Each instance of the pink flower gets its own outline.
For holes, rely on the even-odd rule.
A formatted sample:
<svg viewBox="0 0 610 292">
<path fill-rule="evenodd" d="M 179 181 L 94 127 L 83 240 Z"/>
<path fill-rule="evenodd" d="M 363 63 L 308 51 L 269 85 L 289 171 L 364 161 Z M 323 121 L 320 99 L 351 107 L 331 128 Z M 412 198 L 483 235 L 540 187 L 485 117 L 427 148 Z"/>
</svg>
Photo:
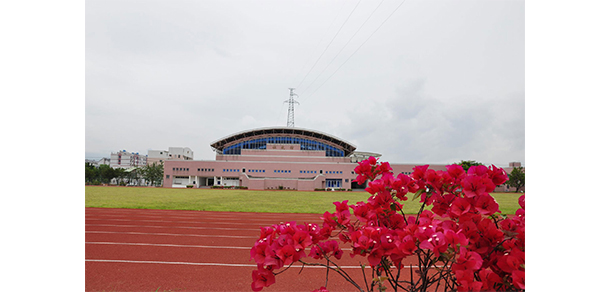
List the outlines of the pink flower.
<svg viewBox="0 0 610 292">
<path fill-rule="evenodd" d="M 525 272 L 520 270 L 513 270 L 513 271 L 511 274 L 513 281 L 513 285 L 518 288 L 521 289 L 525 289 Z"/>
<path fill-rule="evenodd" d="M 449 211 L 449 213 L 454 217 L 458 217 L 466 213 L 470 210 L 471 205 L 469 201 L 467 199 L 463 198 L 457 198 L 452 201 Z"/>
<path fill-rule="evenodd" d="M 522 209 L 525 209 L 525 195 L 521 195 L 523 196 L 520 196 L 518 200 L 519 204 Z"/>
<path fill-rule="evenodd" d="M 508 177 L 504 169 L 500 168 L 498 168 L 494 165 L 492 165 L 488 172 L 489 177 L 496 186 L 500 185 L 504 183 L 508 180 Z"/>
<path fill-rule="evenodd" d="M 314 292 L 329 292 L 326 287 L 323 286 L 318 289 L 311 291 Z"/>
<path fill-rule="evenodd" d="M 447 243 L 453 245 L 455 248 L 458 244 L 461 246 L 465 246 L 468 244 L 468 240 L 464 234 L 460 231 L 456 232 L 452 230 L 448 229 L 447 229 L 445 230 L 444 231 L 445 238 L 447 242 Z"/>
<path fill-rule="evenodd" d="M 462 166 L 458 164 L 454 164 L 452 165 L 447 165 L 446 167 L 447 171 L 451 178 L 460 179 L 464 176 L 465 176 L 465 172 Z"/>
<path fill-rule="evenodd" d="M 461 270 L 477 270 L 481 268 L 483 261 L 479 254 L 475 252 L 469 251 L 464 247 L 460 247 L 460 252 L 455 264 L 453 266 L 454 269 Z"/>
<path fill-rule="evenodd" d="M 348 200 L 346 200 L 342 202 L 336 202 L 332 203 L 336 206 L 336 213 L 339 213 L 345 211 L 349 211 L 348 202 Z"/>
<path fill-rule="evenodd" d="M 290 245 L 285 245 L 287 246 L 283 246 L 277 253 L 278 258 L 283 261 L 285 265 L 290 265 L 290 264 L 299 259 L 293 259 L 294 255 L 298 257 L 295 249 L 294 246 Z"/>
<path fill-rule="evenodd" d="M 463 190 L 466 197 L 470 198 L 478 196 L 484 194 L 488 193 L 488 184 L 492 184 L 491 180 L 477 176 L 472 175 L 468 174 L 462 181 Z"/>
<path fill-rule="evenodd" d="M 304 249 L 312 244 L 312 239 L 309 233 L 304 231 L 296 231 L 294 235 L 293 236 L 294 244 L 294 248 L 303 250 Z"/>
<path fill-rule="evenodd" d="M 268 287 L 273 284 L 275 283 L 275 276 L 270 270 L 264 269 L 257 269 L 259 270 L 254 270 L 252 273 L 252 277 L 253 281 L 251 285 L 252 290 L 255 291 L 261 291 L 264 287 Z"/>
<path fill-rule="evenodd" d="M 254 259 L 256 263 L 262 264 L 264 261 L 266 257 L 266 250 L 268 246 L 266 239 L 264 240 L 260 240 L 255 244 L 251 250 L 251 260 Z"/>
<path fill-rule="evenodd" d="M 440 253 L 445 252 L 447 248 L 447 242 L 446 242 L 444 234 L 441 232 L 435 232 L 429 239 L 425 240 L 420 243 L 420 248 L 432 250 L 433 252 L 436 256 L 440 256 Z"/>
<path fill-rule="evenodd" d="M 474 206 L 477 211 L 478 211 L 483 215 L 490 215 L 499 211 L 499 206 L 495 199 L 488 194 L 485 193 L 476 198 L 475 204 Z"/>
</svg>

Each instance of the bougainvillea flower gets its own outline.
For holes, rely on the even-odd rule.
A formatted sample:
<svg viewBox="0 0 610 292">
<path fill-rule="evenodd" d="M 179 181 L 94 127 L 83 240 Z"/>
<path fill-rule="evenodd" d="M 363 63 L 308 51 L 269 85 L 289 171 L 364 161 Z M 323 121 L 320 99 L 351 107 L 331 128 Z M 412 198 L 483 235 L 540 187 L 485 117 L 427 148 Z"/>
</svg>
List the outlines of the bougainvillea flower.
<svg viewBox="0 0 610 292">
<path fill-rule="evenodd" d="M 311 291 L 314 292 L 329 292 L 329 290 L 325 287 L 323 286 L 318 289 Z"/>
<path fill-rule="evenodd" d="M 499 212 L 499 206 L 495 199 L 488 194 L 483 194 L 477 197 L 474 205 L 475 209 L 481 213 L 483 215 L 490 215 L 494 213 Z"/>
<path fill-rule="evenodd" d="M 455 218 L 460 216 L 466 213 L 470 210 L 471 205 L 469 201 L 467 199 L 463 198 L 456 198 L 451 204 L 449 211 L 450 215 L 451 215 Z"/>
<path fill-rule="evenodd" d="M 294 261 L 293 256 L 295 256 L 297 252 L 296 251 L 293 245 L 287 245 L 285 246 L 284 246 L 278 251 L 277 255 L 284 263 L 284 265 L 289 265 Z"/>
<path fill-rule="evenodd" d="M 321 218 L 322 220 L 323 218 L 324 226 L 328 226 L 333 227 L 337 226 L 337 219 L 336 215 L 329 213 L 331 212 L 326 211 Z"/>
<path fill-rule="evenodd" d="M 304 249 L 312 244 L 312 239 L 309 233 L 304 231 L 298 231 L 297 230 L 293 236 L 294 243 L 294 247 L 298 249 Z"/>
<path fill-rule="evenodd" d="M 252 277 L 253 281 L 251 285 L 252 290 L 255 291 L 261 291 L 264 287 L 268 287 L 271 285 L 275 283 L 275 276 L 270 270 L 264 269 L 257 269 L 259 270 L 254 270 L 252 273 Z"/>
<path fill-rule="evenodd" d="M 395 177 L 389 164 L 378 162 L 376 158 L 370 157 L 356 166 L 357 181 L 370 181 L 367 189 L 371 194 L 367 201 L 348 206 L 348 201 L 335 202 L 335 213 L 325 212 L 321 218 L 324 222 L 322 228 L 315 224 L 296 225 L 292 222 L 262 228 L 259 238 L 250 252 L 252 257 L 257 263 L 258 270 L 253 273 L 252 290 L 258 291 L 274 282 L 274 271 L 304 258 L 306 248 L 312 248 L 307 256 L 317 259 L 332 257 L 340 259 L 343 253 L 338 240 L 351 246 L 350 256 L 365 257 L 373 268 L 383 262 L 392 262 L 398 270 L 404 266 L 402 262 L 407 256 L 430 257 L 421 263 L 437 264 L 448 261 L 440 270 L 451 272 L 446 280 L 459 285 L 449 290 L 470 291 L 487 291 L 524 289 L 525 249 L 525 224 L 524 195 L 519 200 L 520 207 L 511 218 L 497 221 L 493 216 L 499 212 L 497 202 L 489 194 L 498 184 L 506 182 L 506 171 L 497 167 L 474 166 L 466 173 L 460 165 L 447 165 L 447 171 L 429 169 L 427 165 L 415 167 L 412 175 L 399 174 Z M 423 210 L 416 216 L 406 216 L 400 212 L 404 206 L 397 201 L 406 199 L 406 193 L 419 191 L 422 202 L 431 206 L 431 210 Z M 326 286 L 314 291 L 326 292 Z M 353 222 L 351 214 L 356 218 Z"/>
<path fill-rule="evenodd" d="M 481 268 L 483 261 L 479 253 L 475 252 L 469 251 L 464 247 L 460 247 L 459 255 L 454 266 L 456 269 L 463 270 L 477 270 Z"/>
<path fill-rule="evenodd" d="M 265 240 L 261 239 L 255 244 L 251 250 L 250 255 L 251 253 L 251 260 L 254 259 L 256 263 L 263 263 L 267 255 L 266 254 L 266 249 L 268 248 L 268 244 Z"/>
<path fill-rule="evenodd" d="M 518 288 L 521 289 L 525 289 L 525 272 L 521 270 L 514 270 L 511 274 L 513 281 L 513 285 Z"/>
<path fill-rule="evenodd" d="M 519 204 L 522 209 L 525 209 L 525 195 L 521 195 L 523 196 L 520 196 L 518 200 Z"/>
<path fill-rule="evenodd" d="M 455 248 L 457 245 L 464 246 L 468 244 L 468 240 L 464 234 L 460 231 L 456 232 L 452 230 L 448 229 L 445 229 L 444 232 L 445 238 L 447 242 L 447 244 L 453 245 Z"/>
<path fill-rule="evenodd" d="M 518 249 L 512 249 L 510 253 L 511 254 L 506 254 L 498 258 L 498 260 L 497 264 L 500 269 L 507 273 L 511 273 L 515 270 L 519 270 L 520 266 L 524 263 L 524 259 L 519 253 Z"/>
<path fill-rule="evenodd" d="M 471 175 L 467 175 L 462 181 L 462 185 L 465 197 L 471 198 L 487 193 L 487 188 L 485 178 L 477 176 Z"/>
<path fill-rule="evenodd" d="M 378 180 L 371 181 L 365 189 L 368 193 L 373 194 L 373 195 L 385 190 L 387 188 L 386 187 L 382 179 L 376 179 Z"/>
<path fill-rule="evenodd" d="M 482 291 L 492 291 L 497 290 L 493 287 L 497 284 L 498 284 L 502 283 L 502 278 L 492 271 L 488 269 L 481 269 L 478 273 L 480 279 L 483 284 Z"/>
<path fill-rule="evenodd" d="M 372 250 L 367 258 L 371 267 L 374 267 L 380 264 L 382 256 L 383 257 L 385 253 L 385 252 L 380 246 L 379 248 L 375 248 Z"/>
<path fill-rule="evenodd" d="M 453 164 L 451 165 L 447 165 L 446 168 L 448 173 L 451 177 L 455 179 L 459 179 L 461 178 L 465 175 L 465 171 L 461 165 L 457 164 Z"/>
<path fill-rule="evenodd" d="M 421 242 L 419 247 L 423 249 L 428 249 L 432 251 L 437 256 L 441 255 L 440 254 L 440 253 L 445 252 L 447 248 L 447 245 L 444 234 L 440 232 L 436 232 L 428 239 Z"/>
<path fill-rule="evenodd" d="M 489 177 L 492 181 L 494 185 L 500 185 L 504 183 L 508 180 L 508 176 L 503 168 L 498 168 L 494 165 L 492 165 L 488 171 L 488 175 Z"/>
<path fill-rule="evenodd" d="M 345 211 L 349 211 L 348 202 L 348 200 L 345 200 L 341 202 L 333 202 L 333 203 L 336 207 L 336 213 L 339 213 Z"/>
<path fill-rule="evenodd" d="M 413 169 L 412 177 L 416 180 L 420 180 L 424 179 L 424 175 L 425 175 L 427 168 L 428 170 L 429 165 L 424 165 L 420 166 L 415 166 Z"/>
</svg>

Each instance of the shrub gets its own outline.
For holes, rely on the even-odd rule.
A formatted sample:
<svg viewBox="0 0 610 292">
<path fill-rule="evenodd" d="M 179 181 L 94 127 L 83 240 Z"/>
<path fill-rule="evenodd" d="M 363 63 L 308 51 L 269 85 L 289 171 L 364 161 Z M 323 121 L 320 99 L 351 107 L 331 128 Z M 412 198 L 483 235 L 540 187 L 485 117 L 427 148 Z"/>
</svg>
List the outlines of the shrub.
<svg viewBox="0 0 610 292">
<path fill-rule="evenodd" d="M 257 263 L 257 269 L 252 272 L 252 291 L 258 291 L 275 283 L 275 277 L 294 264 L 326 267 L 326 285 L 321 287 L 319 291 L 326 290 L 329 271 L 336 272 L 360 291 L 373 291 L 376 287 L 382 292 L 389 286 L 396 291 L 426 291 L 443 286 L 442 291 L 525 291 L 525 195 L 519 198 L 520 208 L 512 219 L 501 215 L 496 200 L 488 194 L 497 186 L 507 181 L 505 170 L 494 167 L 472 166 L 467 172 L 459 165 L 448 165 L 445 172 L 428 169 L 427 165 L 415 167 L 411 175 L 399 174 L 395 177 L 388 162 L 378 163 L 374 156 L 355 167 L 359 184 L 371 180 L 366 190 L 372 195 L 367 201 L 348 206 L 348 201 L 335 202 L 335 213 L 323 213 L 323 227 L 311 223 L 297 225 L 294 221 L 261 228 L 260 236 L 251 249 L 251 259 Z M 362 267 L 366 287 L 360 287 L 335 261 L 344 256 L 337 240 L 351 246 L 351 255 L 365 258 L 374 272 L 368 281 Z M 407 193 L 414 193 L 413 199 L 419 199 L 422 204 L 417 215 L 406 216 L 402 211 L 401 201 L 407 200 Z M 416 257 L 419 265 L 407 268 L 401 263 L 408 257 Z M 304 261 L 308 257 L 321 260 L 326 263 L 311 263 Z M 432 206 L 431 210 L 425 210 L 425 206 Z M 310 248 L 309 254 L 304 253 L 306 248 Z M 401 273 L 404 268 L 410 269 Z"/>
</svg>

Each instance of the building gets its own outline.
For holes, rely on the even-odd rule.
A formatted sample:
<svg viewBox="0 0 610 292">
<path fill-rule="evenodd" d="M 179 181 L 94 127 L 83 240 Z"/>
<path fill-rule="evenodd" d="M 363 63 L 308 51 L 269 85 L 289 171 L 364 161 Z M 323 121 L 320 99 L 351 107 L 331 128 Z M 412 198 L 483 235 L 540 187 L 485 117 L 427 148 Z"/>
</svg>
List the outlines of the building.
<svg viewBox="0 0 610 292">
<path fill-rule="evenodd" d="M 115 168 L 121 167 L 127 169 L 127 168 L 145 166 L 147 162 L 147 157 L 138 153 L 130 152 L 125 151 L 127 150 L 123 150 L 115 153 L 111 153 L 110 163 L 110 167 Z"/>
<path fill-rule="evenodd" d="M 282 189 L 302 190 L 311 191 L 317 189 L 360 189 L 365 187 L 353 182 L 357 176 L 354 172 L 357 162 L 362 160 L 367 155 L 380 157 L 380 154 L 368 152 L 356 152 L 356 146 L 342 139 L 318 131 L 291 127 L 272 127 L 244 131 L 220 139 L 211 143 L 211 147 L 216 153 L 216 160 L 210 161 L 182 160 L 166 160 L 164 170 L 164 187 L 186 187 L 190 185 L 196 188 L 218 186 L 237 186 L 255 190 Z M 394 172 L 409 174 L 417 164 L 391 164 Z M 445 165 L 437 164 L 428 167 L 437 170 L 446 170 Z"/>
<path fill-rule="evenodd" d="M 98 160 L 92 159 L 85 159 L 85 162 L 88 163 L 92 164 L 93 166 L 98 167 L 103 164 L 108 165 L 110 164 L 110 158 L 102 158 Z"/>
<path fill-rule="evenodd" d="M 147 164 L 151 165 L 155 163 L 163 162 L 169 160 L 194 160 L 194 153 L 190 148 L 186 147 L 169 147 L 169 150 L 148 150 L 147 160 Z"/>
</svg>

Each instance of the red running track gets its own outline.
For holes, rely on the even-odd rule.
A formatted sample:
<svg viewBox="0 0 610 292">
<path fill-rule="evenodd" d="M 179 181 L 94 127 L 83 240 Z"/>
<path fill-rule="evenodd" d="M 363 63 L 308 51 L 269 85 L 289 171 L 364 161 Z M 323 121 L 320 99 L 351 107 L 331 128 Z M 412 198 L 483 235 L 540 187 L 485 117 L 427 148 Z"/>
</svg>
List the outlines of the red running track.
<svg viewBox="0 0 610 292">
<path fill-rule="evenodd" d="M 260 233 L 259 227 L 290 221 L 322 224 L 319 214 L 282 214 L 157 210 L 86 208 L 85 241 L 85 259 L 86 291 L 251 291 L 252 271 L 256 269 L 256 264 L 250 260 L 250 250 Z M 311 291 L 325 285 L 326 269 L 318 267 L 302 267 L 296 264 L 276 278 L 276 283 L 262 291 Z M 360 263 L 367 264 L 366 259 L 361 257 L 350 258 L 350 248 L 343 244 L 344 256 L 338 263 L 346 270 L 359 285 L 364 286 Z M 356 291 L 355 287 L 331 270 L 327 287 L 331 291 Z M 371 279 L 371 269 L 366 268 L 367 281 Z M 309 258 L 305 261 L 315 262 Z"/>
</svg>

